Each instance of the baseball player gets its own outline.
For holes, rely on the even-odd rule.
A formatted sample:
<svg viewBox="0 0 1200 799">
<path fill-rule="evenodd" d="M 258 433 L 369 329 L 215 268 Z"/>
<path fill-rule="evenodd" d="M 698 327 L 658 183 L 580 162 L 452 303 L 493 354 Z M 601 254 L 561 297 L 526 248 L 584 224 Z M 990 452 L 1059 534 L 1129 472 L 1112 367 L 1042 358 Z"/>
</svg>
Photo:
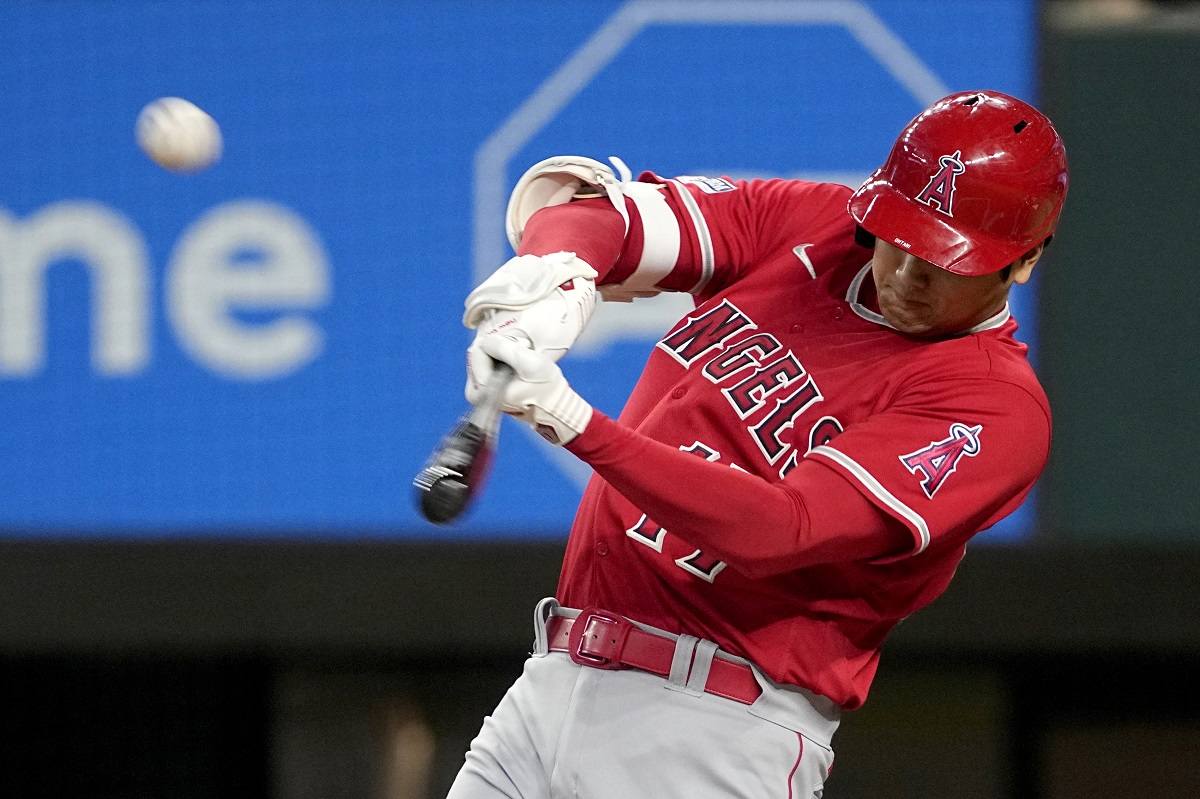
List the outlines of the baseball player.
<svg viewBox="0 0 1200 799">
<path fill-rule="evenodd" d="M 508 207 L 507 230 L 518 255 L 469 295 L 465 320 L 478 333 L 468 353 L 468 399 L 475 399 L 497 360 L 515 367 L 503 408 L 594 467 L 570 535 L 556 597 L 537 606 L 533 657 L 472 744 L 450 797 L 819 797 L 833 761 L 831 741 L 841 713 L 864 703 L 887 632 L 945 591 L 971 537 L 1016 509 L 1046 465 L 1051 435 L 1050 411 L 1006 302 L 1011 286 L 1026 282 L 1055 230 L 1069 182 L 1063 143 L 1048 119 L 1029 104 L 995 91 L 976 91 L 946 96 L 906 125 L 883 165 L 858 189 L 801 181 L 639 176 L 580 157 L 549 158 L 519 180 Z M 660 339 L 618 420 L 611 419 L 573 391 L 556 363 L 586 323 L 597 294 L 622 301 L 663 291 L 689 291 L 696 306 Z"/>
</svg>

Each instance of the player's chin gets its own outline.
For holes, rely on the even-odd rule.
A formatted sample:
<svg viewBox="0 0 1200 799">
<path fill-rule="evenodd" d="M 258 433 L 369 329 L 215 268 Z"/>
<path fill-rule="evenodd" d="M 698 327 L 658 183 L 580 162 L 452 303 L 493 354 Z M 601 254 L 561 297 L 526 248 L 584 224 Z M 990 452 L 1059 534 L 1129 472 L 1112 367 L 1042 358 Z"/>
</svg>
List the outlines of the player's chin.
<svg viewBox="0 0 1200 799">
<path fill-rule="evenodd" d="M 902 305 L 891 305 L 887 303 L 881 303 L 882 314 L 891 326 L 903 334 L 918 337 L 926 337 L 939 335 L 941 329 L 936 320 L 919 311 L 926 309 Z"/>
</svg>

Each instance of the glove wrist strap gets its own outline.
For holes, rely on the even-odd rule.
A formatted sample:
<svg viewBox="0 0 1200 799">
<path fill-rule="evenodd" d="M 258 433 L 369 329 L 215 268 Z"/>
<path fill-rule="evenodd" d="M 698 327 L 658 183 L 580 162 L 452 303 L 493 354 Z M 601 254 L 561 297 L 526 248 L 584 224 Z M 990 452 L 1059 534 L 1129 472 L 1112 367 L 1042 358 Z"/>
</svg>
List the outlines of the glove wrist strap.
<svg viewBox="0 0 1200 799">
<path fill-rule="evenodd" d="M 550 443 L 561 446 L 571 441 L 584 431 L 591 418 L 593 410 L 591 406 L 564 381 L 560 389 L 551 400 L 543 406 L 535 406 L 533 412 L 534 430 Z"/>
</svg>

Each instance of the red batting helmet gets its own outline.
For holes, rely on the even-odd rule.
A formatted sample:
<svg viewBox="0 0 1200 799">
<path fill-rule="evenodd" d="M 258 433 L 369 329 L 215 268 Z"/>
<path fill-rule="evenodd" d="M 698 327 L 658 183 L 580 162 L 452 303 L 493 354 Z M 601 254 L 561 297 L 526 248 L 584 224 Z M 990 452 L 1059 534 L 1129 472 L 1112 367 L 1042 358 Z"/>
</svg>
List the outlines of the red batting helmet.
<svg viewBox="0 0 1200 799">
<path fill-rule="evenodd" d="M 1022 100 L 991 90 L 955 94 L 941 99 L 910 122 L 897 139 L 887 159 L 849 199 L 848 211 L 865 231 L 955 274 L 984 275 L 1000 270 L 1049 237 L 1055 230 L 1068 187 L 1068 172 L 1063 142 L 1047 117 Z"/>
</svg>

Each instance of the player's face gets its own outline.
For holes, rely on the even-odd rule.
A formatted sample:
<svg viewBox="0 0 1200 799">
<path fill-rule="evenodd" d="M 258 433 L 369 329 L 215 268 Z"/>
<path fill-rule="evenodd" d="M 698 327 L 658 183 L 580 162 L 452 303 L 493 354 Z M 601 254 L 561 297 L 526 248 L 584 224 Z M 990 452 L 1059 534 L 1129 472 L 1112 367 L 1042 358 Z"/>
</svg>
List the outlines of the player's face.
<svg viewBox="0 0 1200 799">
<path fill-rule="evenodd" d="M 969 277 L 951 273 L 881 240 L 876 239 L 872 268 L 881 312 L 891 325 L 904 334 L 925 337 L 947 336 L 965 331 L 999 312 L 1005 303 L 1009 287 L 1014 282 L 1025 283 L 1041 251 L 1040 247 L 1015 265 L 1007 279 L 1000 273 Z"/>
</svg>

